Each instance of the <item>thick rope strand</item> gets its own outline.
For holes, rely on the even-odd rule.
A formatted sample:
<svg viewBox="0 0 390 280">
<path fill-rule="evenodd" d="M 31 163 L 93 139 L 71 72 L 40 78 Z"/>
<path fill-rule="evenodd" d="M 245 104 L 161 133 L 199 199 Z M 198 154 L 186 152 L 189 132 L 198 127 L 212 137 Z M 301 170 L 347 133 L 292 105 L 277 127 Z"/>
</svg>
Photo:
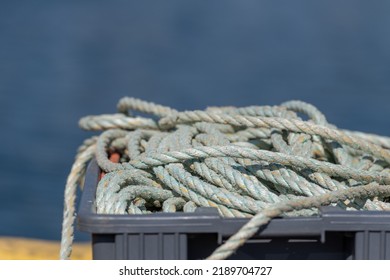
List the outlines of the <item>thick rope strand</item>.
<svg viewBox="0 0 390 280">
<path fill-rule="evenodd" d="M 390 186 L 384 185 L 379 186 L 374 184 L 347 189 L 325 194 L 315 197 L 311 197 L 288 201 L 273 206 L 267 209 L 262 211 L 257 214 L 235 234 L 230 237 L 226 242 L 215 250 L 207 259 L 212 260 L 225 259 L 232 255 L 234 252 L 258 231 L 260 226 L 267 224 L 271 219 L 280 215 L 283 213 L 291 211 L 323 206 L 348 199 L 367 197 L 372 198 L 378 196 L 390 196 Z"/>
</svg>

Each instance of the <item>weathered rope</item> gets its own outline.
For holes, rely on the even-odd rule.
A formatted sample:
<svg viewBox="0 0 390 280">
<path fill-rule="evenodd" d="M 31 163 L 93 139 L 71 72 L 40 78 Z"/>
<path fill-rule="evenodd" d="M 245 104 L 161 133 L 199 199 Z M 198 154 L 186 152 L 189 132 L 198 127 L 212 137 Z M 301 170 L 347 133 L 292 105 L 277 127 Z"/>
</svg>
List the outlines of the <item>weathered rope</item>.
<svg viewBox="0 0 390 280">
<path fill-rule="evenodd" d="M 323 205 L 328 205 L 343 200 L 359 198 L 364 198 L 383 197 L 390 196 L 390 185 L 366 185 L 325 194 L 315 197 L 310 197 L 293 200 L 282 203 L 276 204 L 262 211 L 257 214 L 235 234 L 229 238 L 226 242 L 214 251 L 207 259 L 224 259 L 230 256 L 238 248 L 242 245 L 257 232 L 260 226 L 268 223 L 270 219 L 279 216 L 284 213 L 296 210 L 305 209 L 315 207 L 319 207 Z"/>
<path fill-rule="evenodd" d="M 300 101 L 288 101 L 279 106 L 211 107 L 203 111 L 193 111 L 179 112 L 171 108 L 133 98 L 125 97 L 118 102 L 118 114 L 84 117 L 79 123 L 82 128 L 88 130 L 104 130 L 102 134 L 87 140 L 79 149 L 65 188 L 65 200 L 61 250 L 61 259 L 68 259 L 71 254 L 75 213 L 74 203 L 77 184 L 82 185 L 87 163 L 95 156 L 100 167 L 106 174 L 99 182 L 96 194 L 96 212 L 100 214 L 147 214 L 157 212 L 194 212 L 198 206 L 216 207 L 222 217 L 252 217 L 248 223 L 214 252 L 208 259 L 223 259 L 228 257 L 257 232 L 260 226 L 277 216 L 316 215 L 318 207 L 322 205 L 336 205 L 348 210 L 390 210 L 390 138 L 376 135 L 339 129 L 328 123 L 325 116 L 314 106 Z M 151 118 L 134 116 L 134 111 L 151 114 Z M 111 161 L 114 154 L 117 161 Z M 303 121 L 302 115 L 309 119 Z"/>
<path fill-rule="evenodd" d="M 73 241 L 73 237 L 74 231 L 73 226 L 75 218 L 75 203 L 77 186 L 78 184 L 83 185 L 82 179 L 83 180 L 88 162 L 92 159 L 95 153 L 96 143 L 96 137 L 85 140 L 80 147 L 74 163 L 72 167 L 71 171 L 67 179 L 64 196 L 65 198 L 63 216 L 62 231 L 61 244 L 60 259 L 66 259 L 70 257 L 71 251 L 71 246 Z"/>
</svg>

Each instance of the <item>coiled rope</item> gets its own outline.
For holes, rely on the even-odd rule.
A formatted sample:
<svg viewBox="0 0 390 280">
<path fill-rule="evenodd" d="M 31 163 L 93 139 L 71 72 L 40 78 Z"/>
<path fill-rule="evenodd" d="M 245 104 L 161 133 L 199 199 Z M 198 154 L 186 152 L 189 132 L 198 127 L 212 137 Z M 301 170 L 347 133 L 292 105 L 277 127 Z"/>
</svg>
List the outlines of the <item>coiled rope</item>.
<svg viewBox="0 0 390 280">
<path fill-rule="evenodd" d="M 251 217 L 248 223 L 211 254 L 208 259 L 226 259 L 258 231 L 259 227 L 277 216 L 315 215 L 320 205 L 336 205 L 348 210 L 390 210 L 390 138 L 376 135 L 339 129 L 328 123 L 324 115 L 312 105 L 299 101 L 290 101 L 277 106 L 253 106 L 240 108 L 228 107 L 210 107 L 203 111 L 193 111 L 179 112 L 171 108 L 133 98 L 125 97 L 118 102 L 118 114 L 85 117 L 80 120 L 80 127 L 87 130 L 104 130 L 101 134 L 86 140 L 79 149 L 66 184 L 60 259 L 70 259 L 75 213 L 75 195 L 78 185 L 82 185 L 88 162 L 95 157 L 100 167 L 106 174 L 99 182 L 96 194 L 96 212 L 100 214 L 147 214 L 157 212 L 194 212 L 197 207 L 215 207 L 223 217 Z M 131 115 L 136 111 L 153 115 L 149 118 Z M 117 162 L 110 161 L 113 155 L 117 155 Z"/>
</svg>

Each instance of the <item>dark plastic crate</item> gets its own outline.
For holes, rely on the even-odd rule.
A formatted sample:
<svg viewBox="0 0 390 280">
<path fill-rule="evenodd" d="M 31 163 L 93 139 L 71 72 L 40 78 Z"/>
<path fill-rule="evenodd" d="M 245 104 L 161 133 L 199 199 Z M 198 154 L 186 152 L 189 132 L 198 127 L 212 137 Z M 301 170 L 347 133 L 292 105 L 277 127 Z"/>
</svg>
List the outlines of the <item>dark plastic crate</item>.
<svg viewBox="0 0 390 280">
<path fill-rule="evenodd" d="M 223 242 L 242 227 L 249 220 L 244 218 L 221 218 L 215 208 L 200 208 L 194 213 L 160 213 L 145 215 L 106 215 L 96 214 L 94 203 L 96 188 L 100 170 L 95 161 L 92 161 L 88 168 L 86 179 L 78 214 L 78 229 L 92 233 L 93 259 L 202 259 L 207 257 Z M 230 259 L 384 259 L 390 259 L 390 212 L 364 211 L 346 211 L 332 207 L 323 207 L 319 217 L 311 217 L 277 218 L 261 228 L 258 233 L 236 252 Z"/>
</svg>

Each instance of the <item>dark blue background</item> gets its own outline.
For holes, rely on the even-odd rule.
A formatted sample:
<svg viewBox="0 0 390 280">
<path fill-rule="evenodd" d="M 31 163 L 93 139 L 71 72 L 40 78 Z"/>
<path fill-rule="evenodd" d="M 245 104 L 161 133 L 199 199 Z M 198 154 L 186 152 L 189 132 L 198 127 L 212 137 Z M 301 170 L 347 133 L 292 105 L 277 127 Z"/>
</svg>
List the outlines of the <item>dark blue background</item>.
<svg viewBox="0 0 390 280">
<path fill-rule="evenodd" d="M 80 130 L 76 124 L 83 115 L 115 112 L 116 103 L 121 96 L 133 96 L 181 109 L 200 109 L 210 105 L 232 105 L 241 106 L 255 104 L 273 105 L 287 100 L 298 99 L 313 103 L 325 113 L 330 121 L 340 127 L 388 135 L 390 91 L 390 1 L 263 1 L 0 1 L 0 124 L 1 128 L 0 159 L 0 235 L 23 236 L 51 239 L 60 239 L 64 184 L 78 145 L 90 134 Z M 86 239 L 86 235 L 79 235 L 78 240 Z"/>
</svg>

